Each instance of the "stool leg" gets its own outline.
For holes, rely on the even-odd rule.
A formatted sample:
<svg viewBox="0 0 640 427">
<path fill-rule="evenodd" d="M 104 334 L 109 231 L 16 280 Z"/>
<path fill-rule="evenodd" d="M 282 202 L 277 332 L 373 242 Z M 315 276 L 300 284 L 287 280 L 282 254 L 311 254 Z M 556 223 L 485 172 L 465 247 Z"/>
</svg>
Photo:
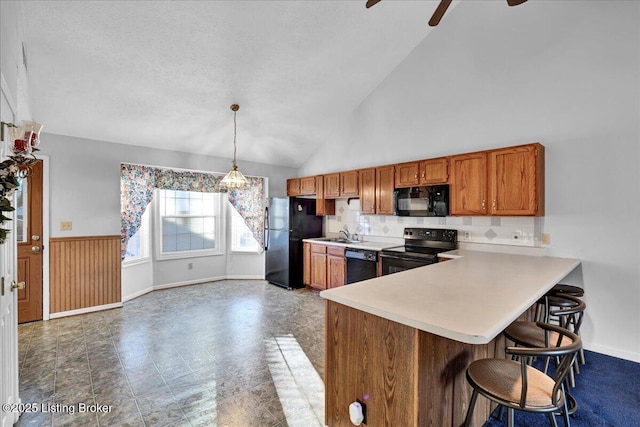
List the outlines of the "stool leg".
<svg viewBox="0 0 640 427">
<path fill-rule="evenodd" d="M 467 412 L 464 425 L 466 427 L 470 427 L 471 425 L 471 420 L 472 418 L 475 405 L 478 395 L 478 390 L 474 389 Z"/>
</svg>

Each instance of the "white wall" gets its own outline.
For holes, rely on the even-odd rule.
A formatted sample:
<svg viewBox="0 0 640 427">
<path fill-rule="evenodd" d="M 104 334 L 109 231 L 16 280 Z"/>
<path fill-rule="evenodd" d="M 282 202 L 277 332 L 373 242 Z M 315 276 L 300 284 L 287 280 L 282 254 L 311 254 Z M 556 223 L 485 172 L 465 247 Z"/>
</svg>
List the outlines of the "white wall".
<svg viewBox="0 0 640 427">
<path fill-rule="evenodd" d="M 50 180 L 50 215 L 51 233 L 53 237 L 106 235 L 120 235 L 120 166 L 123 162 L 224 173 L 230 169 L 231 163 L 229 159 L 201 156 L 186 153 L 137 147 L 101 141 L 97 141 L 52 134 L 42 134 L 41 152 L 50 156 L 51 169 Z M 127 300 L 151 289 L 181 284 L 197 283 L 206 280 L 230 277 L 264 277 L 264 254 L 241 255 L 233 254 L 217 256 L 156 261 L 123 268 L 122 283 L 123 299 Z M 239 161 L 239 167 L 246 175 L 267 177 L 269 182 L 268 195 L 286 195 L 286 178 L 296 175 L 295 169 L 255 163 Z M 72 221 L 72 231 L 61 231 L 59 225 L 60 221 Z M 238 258 L 242 258 L 242 267 L 238 267 Z"/>
<path fill-rule="evenodd" d="M 640 362 L 640 213 L 640 24 L 640 2 L 608 1 L 531 1 L 517 7 L 506 7 L 503 1 L 461 2 L 440 24 L 344 122 L 300 170 L 300 176 L 540 141 L 546 148 L 546 213 L 542 225 L 543 231 L 552 235 L 548 255 L 581 258 L 583 268 L 570 279 L 584 285 L 588 307 L 583 333 L 586 348 Z"/>
</svg>

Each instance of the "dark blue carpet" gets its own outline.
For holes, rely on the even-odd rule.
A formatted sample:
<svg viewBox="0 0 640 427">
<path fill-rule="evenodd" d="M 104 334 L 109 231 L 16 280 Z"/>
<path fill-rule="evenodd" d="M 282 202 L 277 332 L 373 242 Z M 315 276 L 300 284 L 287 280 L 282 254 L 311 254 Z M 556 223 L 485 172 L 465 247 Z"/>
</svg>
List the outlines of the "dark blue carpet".
<svg viewBox="0 0 640 427">
<path fill-rule="evenodd" d="M 579 407 L 575 415 L 569 418 L 572 427 L 640 427 L 640 363 L 633 362 L 585 350 L 586 365 L 580 365 L 580 374 L 576 376 L 576 386 L 569 391 L 577 399 Z M 515 425 L 530 427 L 549 427 L 549 422 L 546 415 L 515 411 Z M 507 426 L 506 409 L 500 421 L 493 417 L 485 423 L 485 427 Z M 559 427 L 564 425 L 564 419 L 560 416 L 555 416 Z"/>
</svg>

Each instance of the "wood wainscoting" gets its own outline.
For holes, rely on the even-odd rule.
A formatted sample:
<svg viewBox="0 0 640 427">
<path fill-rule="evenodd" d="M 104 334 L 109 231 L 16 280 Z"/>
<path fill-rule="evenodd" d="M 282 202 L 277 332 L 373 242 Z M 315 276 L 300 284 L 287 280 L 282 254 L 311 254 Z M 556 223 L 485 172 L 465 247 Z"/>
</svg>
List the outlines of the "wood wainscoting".
<svg viewBox="0 0 640 427">
<path fill-rule="evenodd" d="M 50 238 L 50 313 L 57 313 L 83 309 L 121 302 L 121 282 L 120 235 L 110 235 L 108 236 L 90 236 L 55 238 Z"/>
</svg>

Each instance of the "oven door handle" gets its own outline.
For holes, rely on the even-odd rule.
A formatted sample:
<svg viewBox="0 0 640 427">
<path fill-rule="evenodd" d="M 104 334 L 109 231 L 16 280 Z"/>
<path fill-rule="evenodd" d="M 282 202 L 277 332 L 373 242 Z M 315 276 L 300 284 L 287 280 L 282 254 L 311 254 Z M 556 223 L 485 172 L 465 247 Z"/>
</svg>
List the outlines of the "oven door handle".
<svg viewBox="0 0 640 427">
<path fill-rule="evenodd" d="M 408 260 L 406 261 L 416 260 L 413 258 L 411 258 L 400 255 L 396 255 L 384 253 L 381 253 L 381 257 L 385 258 L 401 260 Z"/>
</svg>

